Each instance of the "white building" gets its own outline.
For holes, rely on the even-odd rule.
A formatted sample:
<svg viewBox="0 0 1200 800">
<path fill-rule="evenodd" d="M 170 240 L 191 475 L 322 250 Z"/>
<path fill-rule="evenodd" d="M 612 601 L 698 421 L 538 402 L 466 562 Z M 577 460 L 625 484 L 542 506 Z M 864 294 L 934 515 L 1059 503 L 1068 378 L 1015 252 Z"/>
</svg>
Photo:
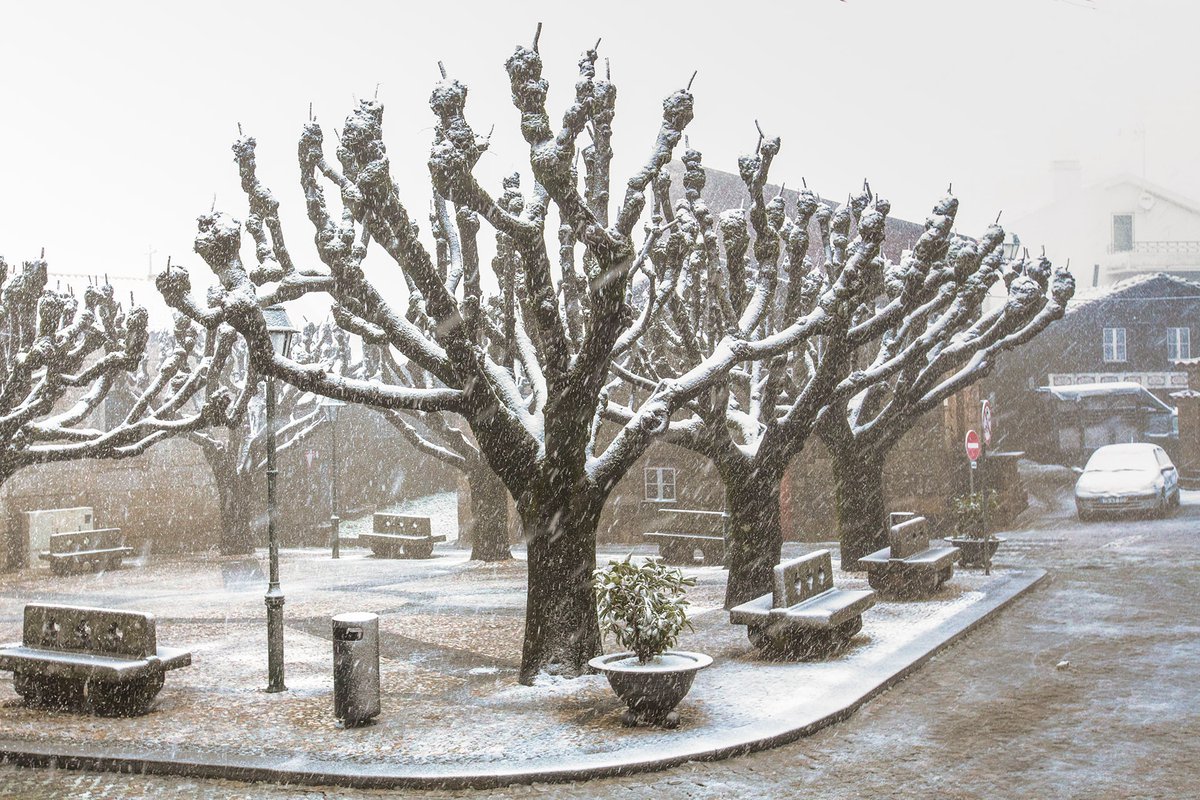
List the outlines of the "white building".
<svg viewBox="0 0 1200 800">
<path fill-rule="evenodd" d="M 1079 162 L 1063 161 L 1054 163 L 1054 202 L 1007 225 L 1034 256 L 1045 246 L 1047 254 L 1056 264 L 1069 260 L 1081 287 L 1106 286 L 1135 275 L 1159 271 L 1190 280 L 1200 280 L 1200 203 L 1131 174 L 1120 174 L 1086 187 L 1082 185 Z"/>
</svg>

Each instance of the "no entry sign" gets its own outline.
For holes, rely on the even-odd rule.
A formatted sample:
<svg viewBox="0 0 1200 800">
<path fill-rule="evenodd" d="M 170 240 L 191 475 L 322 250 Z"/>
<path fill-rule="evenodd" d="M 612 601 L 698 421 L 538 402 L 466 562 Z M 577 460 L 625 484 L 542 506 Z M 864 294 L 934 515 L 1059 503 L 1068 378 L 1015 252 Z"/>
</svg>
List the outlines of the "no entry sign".
<svg viewBox="0 0 1200 800">
<path fill-rule="evenodd" d="M 979 459 L 981 452 L 980 438 L 977 432 L 972 429 L 967 432 L 965 439 L 965 449 L 967 457 L 974 463 Z"/>
</svg>

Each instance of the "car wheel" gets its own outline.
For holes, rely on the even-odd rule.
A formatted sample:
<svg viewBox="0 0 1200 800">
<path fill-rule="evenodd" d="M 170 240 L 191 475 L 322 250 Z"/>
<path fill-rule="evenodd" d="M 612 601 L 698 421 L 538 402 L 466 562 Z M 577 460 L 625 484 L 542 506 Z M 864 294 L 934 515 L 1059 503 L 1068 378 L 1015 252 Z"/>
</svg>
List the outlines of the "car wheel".
<svg viewBox="0 0 1200 800">
<path fill-rule="evenodd" d="M 1171 505 L 1175 508 L 1179 508 L 1181 505 L 1181 493 L 1179 488 L 1177 487 L 1174 493 L 1172 498 Z"/>
<path fill-rule="evenodd" d="M 1095 517 L 1094 513 L 1085 511 L 1081 508 L 1077 508 L 1077 516 L 1080 522 L 1087 522 L 1092 521 Z"/>
</svg>

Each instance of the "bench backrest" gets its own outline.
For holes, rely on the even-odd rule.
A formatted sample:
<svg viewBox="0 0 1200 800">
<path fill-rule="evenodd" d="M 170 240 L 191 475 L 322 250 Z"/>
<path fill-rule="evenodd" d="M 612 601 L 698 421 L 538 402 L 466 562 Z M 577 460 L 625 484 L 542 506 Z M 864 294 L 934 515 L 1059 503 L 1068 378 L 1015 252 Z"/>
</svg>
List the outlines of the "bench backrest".
<svg viewBox="0 0 1200 800">
<path fill-rule="evenodd" d="M 833 580 L 831 554 L 827 548 L 781 563 L 774 568 L 774 581 L 773 606 L 777 608 L 787 608 L 833 588 Z"/>
<path fill-rule="evenodd" d="M 157 653 L 155 619 L 153 614 L 83 607 L 30 604 L 25 606 L 23 634 L 23 644 L 28 647 L 50 650 L 102 654 L 140 658 L 144 658 Z"/>
<path fill-rule="evenodd" d="M 82 551 L 117 548 L 123 546 L 123 536 L 119 528 L 101 529 L 77 531 L 52 534 L 49 541 L 49 552 L 56 554 L 66 554 Z"/>
<path fill-rule="evenodd" d="M 915 517 L 906 521 L 891 526 L 888 533 L 890 549 L 890 559 L 904 559 L 928 549 L 929 545 L 929 537 L 926 517 Z"/>
<path fill-rule="evenodd" d="M 374 513 L 373 528 L 375 532 L 382 533 L 401 534 L 423 536 L 431 536 L 431 521 L 429 517 L 406 516 L 397 514 L 385 513 Z"/>
</svg>

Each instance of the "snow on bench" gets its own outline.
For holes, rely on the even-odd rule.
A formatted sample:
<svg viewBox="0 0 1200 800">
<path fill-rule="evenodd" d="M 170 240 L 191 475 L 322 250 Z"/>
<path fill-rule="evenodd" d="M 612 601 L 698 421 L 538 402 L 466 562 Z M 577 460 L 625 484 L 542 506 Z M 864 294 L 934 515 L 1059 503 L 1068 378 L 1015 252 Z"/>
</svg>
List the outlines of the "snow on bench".
<svg viewBox="0 0 1200 800">
<path fill-rule="evenodd" d="M 22 643 L 0 647 L 0 670 L 14 672 L 14 689 L 31 705 L 90 708 L 102 714 L 136 715 L 145 713 L 163 685 L 165 671 L 191 665 L 191 654 L 184 650 L 157 646 L 155 617 L 147 613 L 84 607 L 31 604 L 25 606 Z"/>
<path fill-rule="evenodd" d="M 827 656 L 843 648 L 862 627 L 862 613 L 875 604 L 875 592 L 868 590 L 847 590 L 834 588 L 830 550 L 825 549 L 781 563 L 774 568 L 774 591 L 730 609 L 730 623 L 748 626 L 748 636 L 752 644 L 770 655 L 792 658 L 810 658 Z"/>
<path fill-rule="evenodd" d="M 119 568 L 123 557 L 132 554 L 133 549 L 124 545 L 124 536 L 119 528 L 106 528 L 52 534 L 49 538 L 49 552 L 39 553 L 39 558 L 50 562 L 51 569 L 56 574 L 65 574 L 76 571 L 90 571 L 111 570 Z"/>
<path fill-rule="evenodd" d="M 889 546 L 859 559 L 867 571 L 870 585 L 883 595 L 902 597 L 926 597 L 937 591 L 943 583 L 952 577 L 954 564 L 959 558 L 960 548 L 949 546 L 931 547 L 927 521 L 924 517 L 914 516 L 888 527 Z"/>
<path fill-rule="evenodd" d="M 359 543 L 369 546 L 378 558 L 431 558 L 435 543 L 447 541 L 445 535 L 432 535 L 431 518 L 379 512 L 373 515 L 373 532 L 358 534 Z"/>
</svg>

